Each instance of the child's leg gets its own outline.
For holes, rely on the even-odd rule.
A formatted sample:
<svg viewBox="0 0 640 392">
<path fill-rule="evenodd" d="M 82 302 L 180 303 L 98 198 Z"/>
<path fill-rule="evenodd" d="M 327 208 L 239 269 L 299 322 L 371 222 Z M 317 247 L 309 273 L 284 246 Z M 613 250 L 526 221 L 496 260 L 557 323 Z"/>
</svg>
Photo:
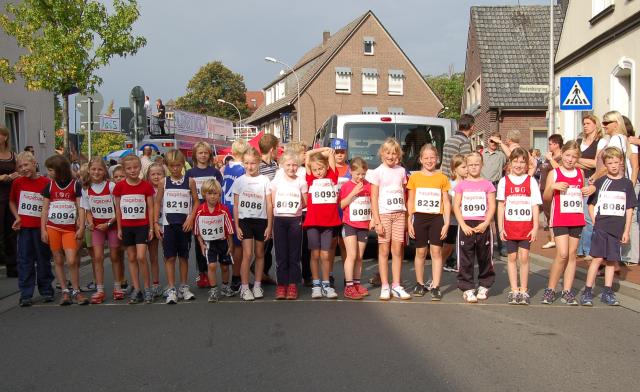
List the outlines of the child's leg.
<svg viewBox="0 0 640 392">
<path fill-rule="evenodd" d="M 299 284 L 302 278 L 301 271 L 301 262 L 300 264 L 301 253 L 302 237 L 303 233 L 301 227 L 303 218 L 299 217 L 289 221 L 286 233 L 287 237 L 284 239 L 287 244 L 288 252 L 286 263 L 288 266 L 287 270 L 288 274 L 287 279 L 287 284 Z M 278 247 L 278 240 L 274 239 L 274 246 Z"/>
<path fill-rule="evenodd" d="M 287 218 L 279 217 L 274 217 L 273 222 L 273 242 L 275 250 L 276 268 L 276 278 L 278 285 L 289 284 L 289 246 L 293 241 L 288 238 L 288 229 Z"/>
<path fill-rule="evenodd" d="M 353 274 L 354 280 L 361 280 L 362 272 L 363 258 L 367 243 L 366 241 L 362 242 L 358 241 L 358 248 L 357 257 L 355 261 L 354 272 Z"/>
<path fill-rule="evenodd" d="M 354 275 L 355 264 L 358 257 L 359 252 L 357 238 L 356 234 L 351 236 L 344 237 L 344 242 L 346 249 L 346 256 L 344 260 L 344 275 L 347 282 L 353 281 Z"/>
<path fill-rule="evenodd" d="M 320 249 L 314 249 L 310 251 L 310 267 L 313 281 L 321 280 L 320 279 L 320 268 L 319 264 L 320 256 Z"/>
<path fill-rule="evenodd" d="M 146 244 L 136 244 L 135 251 L 136 255 L 136 259 L 141 272 L 143 278 L 144 288 L 146 289 L 150 288 L 151 284 L 150 273 L 146 255 L 148 249 Z"/>
<path fill-rule="evenodd" d="M 242 243 L 238 244 L 234 242 L 233 241 L 233 246 L 232 255 L 234 260 L 234 264 L 232 266 L 232 274 L 235 278 L 235 276 L 240 276 L 241 274 L 241 269 L 243 257 L 243 247 Z"/>
<path fill-rule="evenodd" d="M 78 249 L 65 249 L 64 251 L 67 264 L 70 273 L 70 277 L 74 290 L 80 290 L 79 273 L 79 266 Z"/>
<path fill-rule="evenodd" d="M 569 236 L 568 248 L 569 252 L 568 254 L 568 258 L 563 278 L 563 290 L 567 291 L 572 289 L 573 284 L 575 276 L 576 269 L 577 249 L 579 241 L 579 238 Z"/>
<path fill-rule="evenodd" d="M 444 243 L 443 246 L 442 255 L 442 259 L 446 261 L 452 254 L 454 249 L 454 248 L 453 244 L 448 243 Z"/>
<path fill-rule="evenodd" d="M 594 288 L 596 279 L 599 268 L 603 261 L 603 258 L 593 258 L 589 265 L 587 276 L 585 283 L 586 287 Z M 605 267 L 605 279 L 606 277 L 606 265 Z"/>
<path fill-rule="evenodd" d="M 261 282 L 263 277 L 264 270 L 265 264 L 265 242 L 256 240 L 254 241 L 255 247 L 255 252 L 254 277 L 255 282 Z"/>
<path fill-rule="evenodd" d="M 524 248 L 519 248 L 518 251 L 519 267 L 520 271 L 519 276 L 520 274 L 520 288 L 521 292 L 528 292 L 529 263 L 529 250 Z"/>
<path fill-rule="evenodd" d="M 33 229 L 29 233 L 31 238 L 31 242 L 37 262 L 37 284 L 39 292 L 41 296 L 53 296 L 54 293 L 52 285 L 54 278 L 51 267 L 51 252 L 48 246 L 41 241 L 40 229 Z"/>
<path fill-rule="evenodd" d="M 330 274 L 333 264 L 334 259 L 330 257 L 336 253 L 330 251 L 320 250 L 321 267 L 322 273 L 322 282 L 328 282 L 330 278 Z"/>
<path fill-rule="evenodd" d="M 159 281 L 159 240 L 154 237 L 149 243 L 148 247 L 151 275 L 154 283 Z M 174 287 L 173 285 L 169 287 Z M 175 284 L 175 277 L 174 282 Z"/>
<path fill-rule="evenodd" d="M 442 250 L 442 246 L 430 245 L 431 258 L 432 262 L 432 287 L 439 287 L 441 283 L 442 269 L 443 265 Z"/>
<path fill-rule="evenodd" d="M 94 277 L 96 285 L 99 286 L 104 287 L 104 244 L 97 244 L 93 246 L 93 257 Z"/>
<path fill-rule="evenodd" d="M 181 285 L 186 285 L 188 282 L 188 258 L 179 256 L 179 258 L 178 256 L 180 272 L 179 270 L 180 276 L 180 281 Z M 208 272 L 208 267 L 207 270 Z"/>
<path fill-rule="evenodd" d="M 119 246 L 110 246 L 110 257 L 112 268 L 114 283 L 117 283 L 119 288 L 123 282 L 124 278 L 124 269 L 123 260 L 119 257 L 121 256 Z"/>
<path fill-rule="evenodd" d="M 507 269 L 510 287 L 510 291 L 515 292 L 519 291 L 518 279 L 518 275 L 517 266 L 519 254 L 519 248 L 514 252 L 509 248 L 507 259 L 508 264 L 507 265 Z M 506 245 L 509 247 L 512 245 Z"/>
<path fill-rule="evenodd" d="M 54 261 L 54 265 L 55 275 L 60 285 L 62 290 L 71 289 L 67 285 L 67 280 L 64 267 L 65 261 L 65 256 L 64 251 L 60 249 L 61 250 L 52 250 L 52 253 Z"/>
<path fill-rule="evenodd" d="M 419 248 L 415 248 L 415 253 L 414 264 L 416 280 L 418 284 L 424 285 L 424 269 L 426 254 L 426 247 L 421 247 Z"/>
<path fill-rule="evenodd" d="M 244 285 L 249 285 L 250 267 L 253 255 L 254 241 L 253 237 L 250 239 L 242 239 L 242 252 L 243 254 L 241 266 L 241 283 Z"/>
<path fill-rule="evenodd" d="M 228 284 L 230 280 L 230 269 L 228 265 L 226 264 L 220 264 L 222 281 L 223 284 Z M 212 286 L 218 282 L 215 280 L 211 280 L 211 277 L 209 277 L 210 282 Z"/>
<path fill-rule="evenodd" d="M 126 280 L 125 273 L 124 263 L 125 255 L 126 248 L 123 246 L 121 244 L 118 248 L 117 253 L 118 251 L 118 257 L 121 261 L 122 265 L 121 275 L 119 277 L 120 282 L 122 283 Z"/>
<path fill-rule="evenodd" d="M 478 281 L 479 285 L 486 288 L 490 288 L 495 282 L 495 271 L 493 265 L 493 236 L 491 231 L 488 229 L 483 233 L 476 233 L 476 256 L 478 263 L 479 270 L 478 277 Z"/>
<path fill-rule="evenodd" d="M 400 285 L 401 277 L 401 271 L 403 255 L 404 251 L 403 242 L 392 240 L 391 243 L 392 265 L 392 285 Z"/>
<path fill-rule="evenodd" d="M 33 229 L 21 229 L 17 235 L 17 260 L 18 284 L 21 294 L 20 298 L 31 299 L 35 289 L 36 273 L 34 259 L 36 259 L 37 245 L 32 239 L 31 230 Z M 38 281 L 41 277 L 38 274 Z M 37 266 L 40 266 L 39 261 Z"/>
<path fill-rule="evenodd" d="M 558 283 L 568 261 L 569 255 L 569 234 L 562 234 L 564 235 L 555 236 L 556 251 L 556 255 L 550 269 L 549 274 L 548 288 L 555 290 Z M 554 229 L 550 229 L 551 232 Z"/>
<path fill-rule="evenodd" d="M 207 266 L 207 273 L 211 288 L 217 286 L 217 271 L 216 271 L 218 263 L 216 262 L 209 262 Z M 224 282 L 224 278 L 223 276 L 223 280 Z M 227 270 L 228 272 L 228 267 Z"/>
<path fill-rule="evenodd" d="M 383 286 L 389 286 L 388 266 L 388 262 L 390 247 L 390 242 L 379 242 L 378 247 L 378 265 L 380 277 L 381 282 Z"/>
<path fill-rule="evenodd" d="M 129 268 L 130 275 L 134 289 L 140 291 L 139 268 L 137 258 L 136 249 L 136 245 L 129 245 L 131 246 L 126 246 L 126 250 Z"/>
<path fill-rule="evenodd" d="M 166 257 L 165 260 L 165 268 L 167 279 L 169 289 L 170 288 L 174 288 L 176 287 L 175 282 L 175 265 L 176 257 Z"/>
<path fill-rule="evenodd" d="M 618 262 L 612 261 L 608 261 L 607 259 L 605 269 L 605 277 L 604 286 L 607 287 L 611 288 L 613 284 L 615 271 L 615 267 L 617 263 Z"/>
<path fill-rule="evenodd" d="M 458 281 L 457 285 L 460 290 L 465 291 L 475 289 L 474 276 L 475 244 L 475 233 L 467 236 L 461 228 L 459 228 L 457 248 L 458 262 L 458 273 L 457 277 Z"/>
</svg>

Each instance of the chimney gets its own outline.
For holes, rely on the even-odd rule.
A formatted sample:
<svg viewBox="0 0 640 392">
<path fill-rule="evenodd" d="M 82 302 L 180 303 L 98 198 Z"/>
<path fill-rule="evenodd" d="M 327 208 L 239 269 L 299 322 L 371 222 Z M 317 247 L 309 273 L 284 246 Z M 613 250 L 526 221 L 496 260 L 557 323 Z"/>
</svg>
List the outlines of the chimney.
<svg viewBox="0 0 640 392">
<path fill-rule="evenodd" d="M 327 42 L 331 36 L 330 32 L 328 31 L 323 31 L 323 43 L 322 41 L 323 46 L 326 45 Z"/>
</svg>

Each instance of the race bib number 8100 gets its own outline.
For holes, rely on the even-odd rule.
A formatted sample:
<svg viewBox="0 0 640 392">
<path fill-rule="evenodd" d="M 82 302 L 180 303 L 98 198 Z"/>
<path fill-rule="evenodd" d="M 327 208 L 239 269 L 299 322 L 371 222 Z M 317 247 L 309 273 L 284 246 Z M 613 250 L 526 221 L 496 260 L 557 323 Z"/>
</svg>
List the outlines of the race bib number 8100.
<svg viewBox="0 0 640 392">
<path fill-rule="evenodd" d="M 505 219 L 508 221 L 532 221 L 532 213 L 531 198 L 528 196 L 507 196 L 505 203 Z"/>
</svg>

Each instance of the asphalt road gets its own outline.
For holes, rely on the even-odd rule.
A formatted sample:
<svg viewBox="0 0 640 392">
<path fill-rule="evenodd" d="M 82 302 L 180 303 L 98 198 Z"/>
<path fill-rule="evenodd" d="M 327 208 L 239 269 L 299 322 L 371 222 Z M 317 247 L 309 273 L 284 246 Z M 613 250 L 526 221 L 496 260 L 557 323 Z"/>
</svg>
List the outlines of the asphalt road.
<svg viewBox="0 0 640 392">
<path fill-rule="evenodd" d="M 273 301 L 273 286 L 267 289 L 266 298 L 249 304 L 234 298 L 215 304 L 206 303 L 206 291 L 193 288 L 197 301 L 170 306 L 159 303 L 147 305 L 106 304 L 86 307 L 37 304 L 31 308 L 11 308 L 0 314 L 1 371 L 3 391 L 218 391 L 359 391 L 421 390 L 438 391 L 567 391 L 636 390 L 640 355 L 640 316 L 635 309 L 606 307 L 597 302 L 595 308 L 538 305 L 546 278 L 532 274 L 533 306 L 506 306 L 504 293 L 508 286 L 503 264 L 497 263 L 498 280 L 485 304 L 463 304 L 452 273 L 445 273 L 444 301 L 432 304 L 427 297 L 405 301 L 379 302 L 375 288 L 367 301 L 311 300 L 309 289 L 302 289 L 301 301 Z M 404 264 L 406 282 L 413 281 L 411 264 Z M 375 269 L 374 262 L 366 262 L 367 278 Z"/>
</svg>

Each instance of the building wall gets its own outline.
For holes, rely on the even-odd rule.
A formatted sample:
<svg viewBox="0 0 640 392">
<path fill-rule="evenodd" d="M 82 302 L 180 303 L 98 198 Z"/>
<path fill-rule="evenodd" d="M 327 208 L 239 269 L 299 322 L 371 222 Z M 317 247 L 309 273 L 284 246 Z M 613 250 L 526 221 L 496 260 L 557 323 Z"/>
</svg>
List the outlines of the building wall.
<svg viewBox="0 0 640 392">
<path fill-rule="evenodd" d="M 382 27 L 373 17 L 369 17 L 345 45 L 327 65 L 301 97 L 302 109 L 302 137 L 304 141 L 311 142 L 315 132 L 331 114 L 360 114 L 363 107 L 377 107 L 381 114 L 388 113 L 388 107 L 402 107 L 406 115 L 415 115 L 436 116 L 441 109 L 442 105 L 423 80 L 388 36 Z M 376 95 L 362 95 L 362 68 L 376 68 L 379 74 Z M 335 67 L 351 67 L 351 94 L 340 94 L 335 92 L 336 81 Z M 405 76 L 402 96 L 388 95 L 388 69 L 400 69 L 404 71 Z M 374 56 L 364 55 L 363 40 L 365 36 L 375 37 Z M 297 126 L 297 120 L 294 116 L 291 125 L 294 130 Z"/>
<path fill-rule="evenodd" d="M 19 133 L 17 143 L 17 150 L 21 151 L 26 145 L 33 145 L 36 156 L 42 168 L 46 158 L 54 153 L 54 144 L 55 140 L 54 129 L 54 114 L 53 93 L 44 91 L 28 91 L 24 86 L 24 81 L 19 78 L 13 83 L 8 85 L 0 80 L 0 124 L 5 125 L 6 115 L 10 112 L 17 112 Z M 0 28 L 0 55 L 9 59 L 10 63 L 15 63 L 22 50 L 16 45 L 14 38 L 7 36 Z M 40 143 L 40 130 L 45 131 L 46 139 Z M 0 9 L 4 10 L 8 0 L 0 0 Z"/>
</svg>

